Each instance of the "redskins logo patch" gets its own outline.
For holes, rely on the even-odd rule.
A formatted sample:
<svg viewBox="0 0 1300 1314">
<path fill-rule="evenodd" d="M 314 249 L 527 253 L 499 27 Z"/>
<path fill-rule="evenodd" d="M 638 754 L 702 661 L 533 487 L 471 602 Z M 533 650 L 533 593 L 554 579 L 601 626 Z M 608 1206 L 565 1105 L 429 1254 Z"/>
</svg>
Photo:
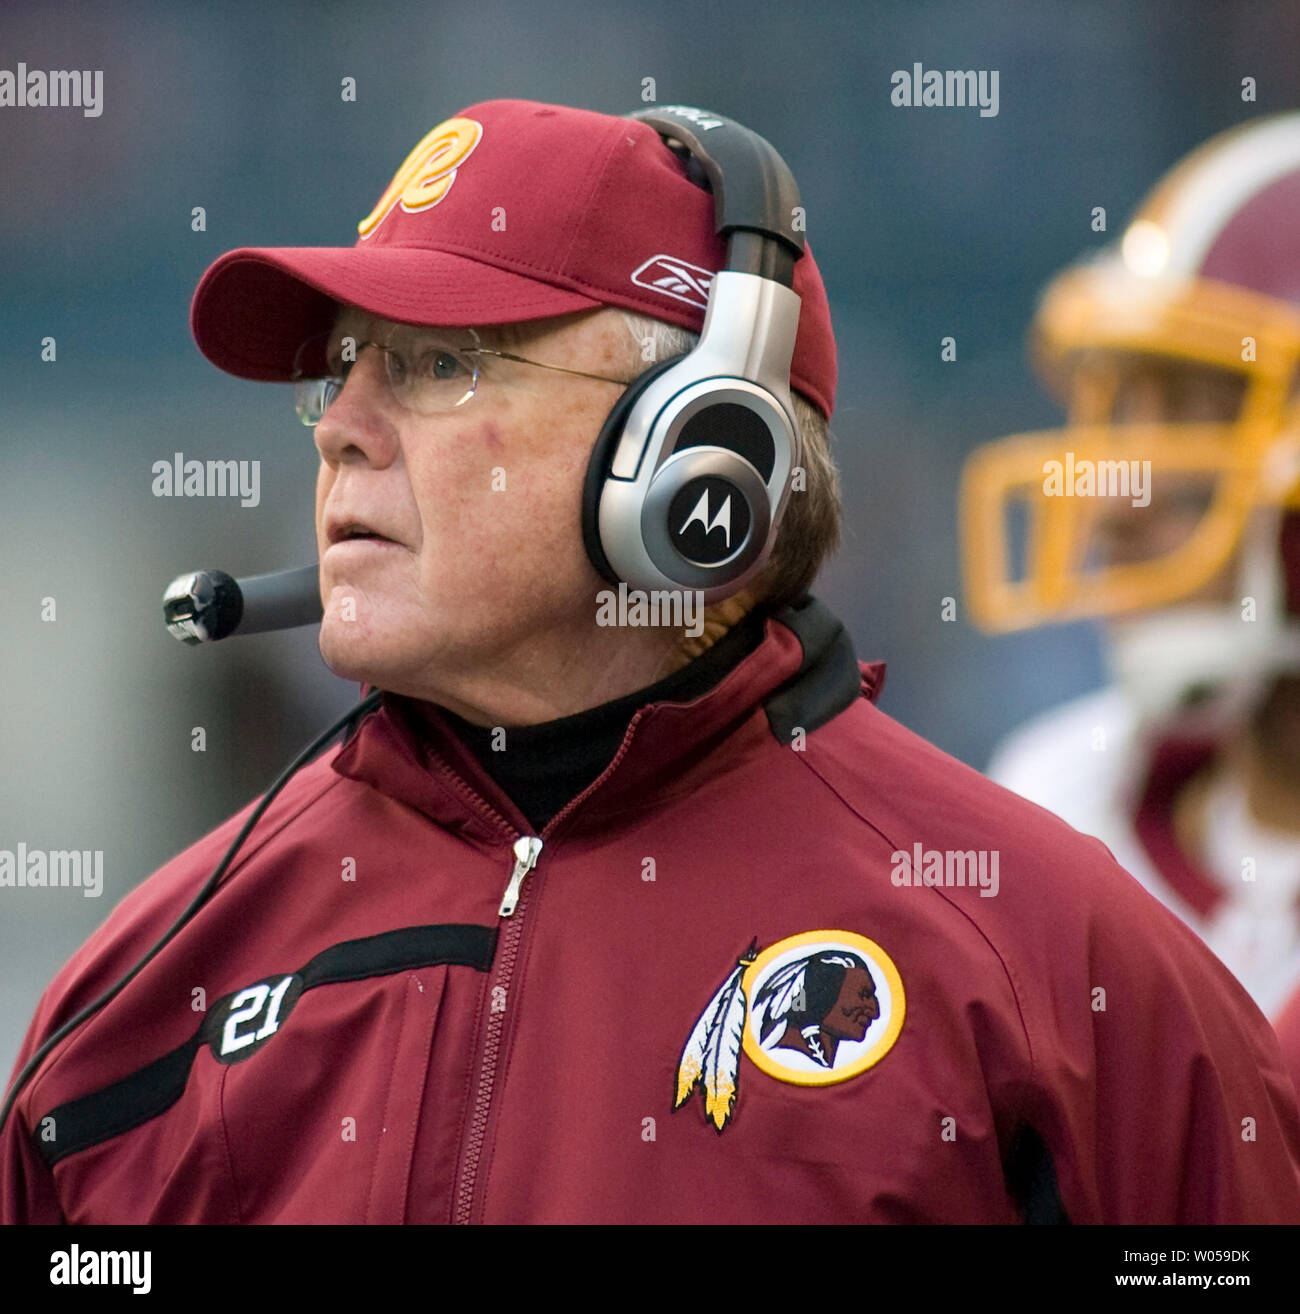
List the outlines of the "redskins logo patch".
<svg viewBox="0 0 1300 1314">
<path fill-rule="evenodd" d="M 373 210 L 357 226 L 362 239 L 368 238 L 398 203 L 406 213 L 418 213 L 435 205 L 443 199 L 455 181 L 457 170 L 474 150 L 482 136 L 482 124 L 469 118 L 453 118 L 443 122 L 426 134 L 405 159 Z"/>
<path fill-rule="evenodd" d="M 868 1070 L 887 1054 L 902 1030 L 906 998 L 898 969 L 880 946 L 863 936 L 840 930 L 818 930 L 791 936 L 760 951 L 756 942 L 741 956 L 696 1023 L 682 1053 L 678 1069 L 674 1109 L 684 1105 L 697 1087 L 702 1091 L 705 1114 L 720 1134 L 734 1113 L 738 1090 L 741 1051 L 767 1075 L 794 1085 L 821 1086 L 841 1082 Z"/>
</svg>

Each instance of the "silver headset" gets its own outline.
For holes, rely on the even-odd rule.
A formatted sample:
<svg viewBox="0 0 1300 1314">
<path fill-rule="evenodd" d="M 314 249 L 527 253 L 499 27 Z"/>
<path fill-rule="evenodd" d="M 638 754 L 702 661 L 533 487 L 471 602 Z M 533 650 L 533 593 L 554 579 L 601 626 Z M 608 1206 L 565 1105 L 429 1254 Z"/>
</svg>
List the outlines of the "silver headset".
<svg viewBox="0 0 1300 1314">
<path fill-rule="evenodd" d="M 801 301 L 792 288 L 795 263 L 804 252 L 798 187 L 787 165 L 766 139 L 730 119 L 691 107 L 669 106 L 627 115 L 650 124 L 687 164 L 688 177 L 713 191 L 716 232 L 727 241 L 727 260 L 710 285 L 702 334 L 694 350 L 653 366 L 633 382 L 610 413 L 592 451 L 583 490 L 583 536 L 588 556 L 602 577 L 636 590 L 699 590 L 706 606 L 737 592 L 759 571 L 770 555 L 802 454 L 789 386 Z"/>
</svg>

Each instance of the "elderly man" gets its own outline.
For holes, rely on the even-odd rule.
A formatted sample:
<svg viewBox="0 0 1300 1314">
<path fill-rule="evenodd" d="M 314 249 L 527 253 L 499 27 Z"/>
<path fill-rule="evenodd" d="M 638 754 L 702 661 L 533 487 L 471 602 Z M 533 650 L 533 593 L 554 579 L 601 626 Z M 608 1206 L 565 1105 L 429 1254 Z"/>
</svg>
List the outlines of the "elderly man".
<svg viewBox="0 0 1300 1314">
<path fill-rule="evenodd" d="M 114 998 L 51 1048 L 22 1089 L 2 1136 L 0 1214 L 12 1222 L 1300 1222 L 1300 1125 L 1267 1023 L 1209 951 L 1089 839 L 920 741 L 874 708 L 883 670 L 857 661 L 848 634 L 807 588 L 837 537 L 835 479 L 826 444 L 836 364 L 824 287 L 807 252 L 783 284 L 780 252 L 715 236 L 721 211 L 763 191 L 702 186 L 696 159 L 648 122 L 516 100 L 472 105 L 422 139 L 346 250 L 233 251 L 204 275 L 192 312 L 197 341 L 211 360 L 242 377 L 290 380 L 320 453 L 321 649 L 332 670 L 375 689 L 342 747 L 315 758 L 277 793 L 210 895 Z M 763 551 L 710 598 L 704 629 L 601 624 L 616 542 L 590 499 L 604 481 L 639 477 L 609 436 L 700 328 L 754 342 L 755 373 L 785 350 L 785 376 L 722 380 L 733 397 L 774 397 L 798 433 L 739 400 L 695 453 L 686 417 L 671 457 L 742 458 L 779 486 Z M 252 811 L 246 810 L 171 862 L 129 896 L 46 990 L 18 1064 L 132 966 L 189 905 Z M 704 474 L 672 501 L 698 563 L 716 564 L 751 540 L 764 504 L 729 502 Z M 723 262 L 752 264 L 763 334 L 742 321 Z M 725 120 L 677 109 L 704 139 Z"/>
</svg>

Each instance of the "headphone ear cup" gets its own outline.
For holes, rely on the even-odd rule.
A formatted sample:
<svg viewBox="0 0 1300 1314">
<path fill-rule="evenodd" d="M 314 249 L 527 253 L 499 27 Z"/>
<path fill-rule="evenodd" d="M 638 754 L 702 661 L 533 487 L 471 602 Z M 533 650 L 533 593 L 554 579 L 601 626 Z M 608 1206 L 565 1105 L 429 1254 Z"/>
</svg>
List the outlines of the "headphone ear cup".
<svg viewBox="0 0 1300 1314">
<path fill-rule="evenodd" d="M 582 535 L 588 557 L 596 571 L 610 583 L 619 584 L 620 578 L 609 563 L 600 540 L 599 515 L 601 496 L 616 447 L 632 411 L 646 390 L 654 381 L 684 358 L 685 354 L 679 354 L 657 363 L 635 379 L 615 404 L 605 422 L 593 448 L 585 476 L 582 499 Z"/>
<path fill-rule="evenodd" d="M 726 447 L 697 445 L 679 450 L 660 467 L 645 494 L 641 521 L 642 543 L 650 564 L 677 588 L 704 591 L 712 602 L 727 596 L 736 580 L 756 562 L 768 543 L 772 523 L 767 486 L 747 458 Z M 714 531 L 722 528 L 723 544 L 716 543 Z"/>
</svg>

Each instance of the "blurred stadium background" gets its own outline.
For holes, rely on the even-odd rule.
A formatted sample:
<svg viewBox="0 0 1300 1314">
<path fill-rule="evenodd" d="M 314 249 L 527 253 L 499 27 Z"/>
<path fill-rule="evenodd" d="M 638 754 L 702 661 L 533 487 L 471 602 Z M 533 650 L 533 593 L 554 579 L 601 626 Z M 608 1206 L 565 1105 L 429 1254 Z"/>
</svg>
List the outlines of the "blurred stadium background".
<svg viewBox="0 0 1300 1314">
<path fill-rule="evenodd" d="M 1252 115 L 1300 105 L 1300 5 L 1291 3 L 843 2 L 800 7 L 750 0 L 464 4 L 74 5 L 6 1 L 0 21 L 0 68 L 103 69 L 104 111 L 0 109 L 0 431 L 4 569 L 0 579 L 0 848 L 103 849 L 105 892 L 0 889 L 0 1067 L 6 1079 L 38 997 L 55 972 L 136 883 L 266 787 L 283 764 L 358 693 L 322 666 L 313 629 L 183 649 L 163 631 L 158 597 L 173 575 L 197 565 L 250 574 L 311 561 L 314 450 L 284 388 L 236 381 L 208 366 L 189 339 L 186 310 L 199 274 L 218 253 L 239 245 L 346 244 L 411 145 L 433 124 L 473 101 L 509 95 L 620 113 L 640 107 L 643 78 L 655 78 L 657 100 L 712 107 L 764 133 L 789 161 L 803 190 L 811 243 L 828 284 L 841 359 L 835 445 L 844 483 L 846 545 L 816 590 L 852 630 L 861 656 L 889 662 L 883 709 L 961 759 L 980 767 L 999 736 L 1031 713 L 1101 682 L 1097 643 L 1085 626 L 993 640 L 968 627 L 961 604 L 954 508 L 961 458 L 976 443 L 1059 420 L 1027 371 L 1021 342 L 1041 284 L 1063 264 L 1114 236 L 1157 174 L 1207 135 Z M 190 457 L 261 461 L 261 503 L 152 497 L 150 466 L 178 450 Z M 892 107 L 890 73 L 919 61 L 927 68 L 999 70 L 1000 112 Z M 1091 232 L 1091 209 L 1106 207 L 1109 233 Z M 191 727 L 207 728 L 207 753 L 190 751 Z M 340 101 L 342 77 L 357 78 L 357 103 Z M 40 361 L 40 340 L 57 339 L 57 363 Z M 940 338 L 956 338 L 957 361 L 940 361 Z M 959 598 L 958 621 L 940 619 L 945 596 Z M 57 599 L 57 623 L 41 622 L 43 597 Z M 1240 101 L 1245 76 L 1258 82 L 1257 104 Z M 206 207 L 206 232 L 191 231 L 191 208 Z"/>
</svg>

